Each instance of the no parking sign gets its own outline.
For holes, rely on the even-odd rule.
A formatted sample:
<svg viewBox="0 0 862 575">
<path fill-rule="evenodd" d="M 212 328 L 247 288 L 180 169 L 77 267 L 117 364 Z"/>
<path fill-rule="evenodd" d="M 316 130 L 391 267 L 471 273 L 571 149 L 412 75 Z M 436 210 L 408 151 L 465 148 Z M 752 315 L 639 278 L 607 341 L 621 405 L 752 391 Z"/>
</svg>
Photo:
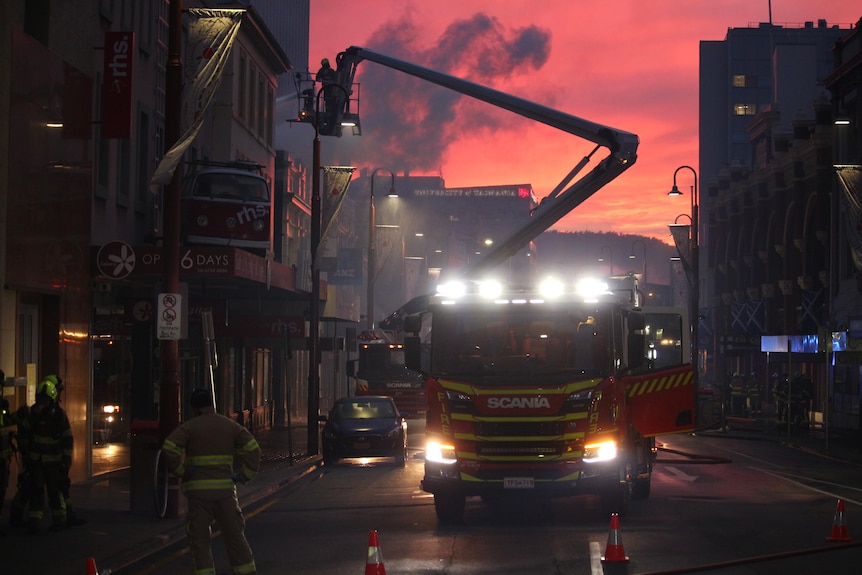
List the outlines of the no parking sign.
<svg viewBox="0 0 862 575">
<path fill-rule="evenodd" d="M 177 293 L 161 293 L 158 295 L 157 314 L 157 335 L 159 340 L 177 340 L 181 339 L 182 325 L 182 295 Z"/>
</svg>

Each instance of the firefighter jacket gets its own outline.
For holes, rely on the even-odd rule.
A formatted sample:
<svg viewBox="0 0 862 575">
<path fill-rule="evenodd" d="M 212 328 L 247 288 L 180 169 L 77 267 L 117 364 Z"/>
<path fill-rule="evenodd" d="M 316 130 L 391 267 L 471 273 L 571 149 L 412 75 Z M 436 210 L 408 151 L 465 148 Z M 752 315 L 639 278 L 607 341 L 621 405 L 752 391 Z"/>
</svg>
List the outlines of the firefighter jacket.
<svg viewBox="0 0 862 575">
<path fill-rule="evenodd" d="M 229 418 L 213 412 L 206 412 L 182 424 L 165 439 L 162 447 L 168 471 L 182 478 L 182 491 L 188 495 L 197 494 L 226 494 L 235 492 L 235 483 L 244 483 L 256 477 L 260 464 L 260 448 L 257 441 L 247 429 Z"/>
<path fill-rule="evenodd" d="M 14 424 L 13 416 L 9 411 L 9 405 L 8 401 L 4 399 L 0 399 L 0 459 L 10 459 L 12 454 L 12 427 Z"/>
<path fill-rule="evenodd" d="M 65 411 L 57 403 L 43 404 L 37 403 L 30 408 L 30 412 L 25 424 L 30 434 L 27 449 L 30 461 L 45 464 L 59 464 L 67 468 L 71 466 L 73 449 L 73 435 L 69 421 Z"/>
</svg>

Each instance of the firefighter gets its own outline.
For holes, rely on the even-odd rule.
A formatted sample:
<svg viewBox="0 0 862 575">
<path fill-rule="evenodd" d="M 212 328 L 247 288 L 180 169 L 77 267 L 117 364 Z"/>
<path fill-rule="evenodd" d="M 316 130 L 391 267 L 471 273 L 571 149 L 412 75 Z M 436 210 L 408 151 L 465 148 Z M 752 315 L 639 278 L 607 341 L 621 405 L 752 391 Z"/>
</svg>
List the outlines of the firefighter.
<svg viewBox="0 0 862 575">
<path fill-rule="evenodd" d="M 23 404 L 12 414 L 12 421 L 18 427 L 13 437 L 13 452 L 16 456 L 18 472 L 16 483 L 16 491 L 10 504 L 10 513 L 9 522 L 12 527 L 22 528 L 26 526 L 26 513 L 29 506 L 30 494 L 32 490 L 32 475 L 30 471 L 30 440 L 32 433 L 29 405 Z"/>
<path fill-rule="evenodd" d="M 328 58 L 321 59 L 321 66 L 316 74 L 315 79 L 320 84 L 323 91 L 324 99 L 324 111 L 325 113 L 324 122 L 328 122 L 335 118 L 337 112 L 336 107 L 337 89 L 332 87 L 336 82 L 336 70 L 332 68 Z"/>
<path fill-rule="evenodd" d="M 44 501 L 46 492 L 52 519 L 50 531 L 59 531 L 67 527 L 67 511 L 63 494 L 64 482 L 72 463 L 73 440 L 71 427 L 65 411 L 59 406 L 58 398 L 62 385 L 62 379 L 55 375 L 49 375 L 40 382 L 36 390 L 36 401 L 30 409 L 29 421 L 32 431 L 28 463 L 31 476 L 31 484 L 27 525 L 30 533 L 38 533 L 42 526 Z"/>
<path fill-rule="evenodd" d="M 808 416 L 813 389 L 812 383 L 810 377 L 806 374 L 802 373 L 798 373 L 793 376 L 790 401 L 791 405 L 791 423 L 796 426 L 808 423 Z"/>
<path fill-rule="evenodd" d="M 745 415 L 746 387 L 746 383 L 740 372 L 735 372 L 733 375 L 729 385 L 730 389 L 731 410 L 731 415 L 738 416 Z"/>
<path fill-rule="evenodd" d="M 746 388 L 747 406 L 749 416 L 761 413 L 761 387 L 755 372 L 751 372 Z"/>
<path fill-rule="evenodd" d="M 788 391 L 787 387 L 788 381 L 786 375 L 780 376 L 777 372 L 773 374 L 773 383 L 772 392 L 775 403 L 776 415 L 777 424 L 781 425 L 786 423 L 789 416 L 788 401 Z"/>
<path fill-rule="evenodd" d="M 165 439 L 162 448 L 168 470 L 173 474 L 182 478 L 182 489 L 188 501 L 186 528 L 195 575 L 216 575 L 211 545 L 211 526 L 214 520 L 223 534 L 228 557 L 235 575 L 253 575 L 257 573 L 253 555 L 244 533 L 245 521 L 237 499 L 235 484 L 248 482 L 256 476 L 260 463 L 260 447 L 249 430 L 230 419 L 215 412 L 211 390 L 197 389 L 192 393 L 190 401 L 194 416 L 175 430 Z"/>
<path fill-rule="evenodd" d="M 13 420 L 8 400 L 5 399 L 2 392 L 5 380 L 5 373 L 0 369 L 0 515 L 2 515 L 2 508 L 4 503 L 9 480 L 10 467 L 12 456 L 12 452 Z M 6 535 L 1 529 L 0 536 Z"/>
</svg>

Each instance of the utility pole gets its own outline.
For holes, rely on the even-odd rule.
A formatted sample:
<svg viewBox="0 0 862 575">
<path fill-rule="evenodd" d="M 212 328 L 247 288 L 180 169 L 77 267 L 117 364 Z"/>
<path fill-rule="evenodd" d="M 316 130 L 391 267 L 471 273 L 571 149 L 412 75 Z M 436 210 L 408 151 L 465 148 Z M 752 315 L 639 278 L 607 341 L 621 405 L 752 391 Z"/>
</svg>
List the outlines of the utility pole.
<svg viewBox="0 0 862 575">
<path fill-rule="evenodd" d="M 182 0 L 170 0 L 169 9 L 168 53 L 165 74 L 165 154 L 179 140 L 181 129 L 182 93 L 182 62 L 181 55 L 182 33 Z M 181 161 L 173 174 L 170 184 L 165 187 L 164 210 L 164 230 L 162 252 L 162 291 L 169 293 L 179 293 L 180 199 L 180 175 L 183 167 Z M 179 342 L 175 339 L 160 340 L 161 371 L 159 393 L 159 430 L 160 442 L 180 424 Z M 165 517 L 174 518 L 179 517 L 179 489 L 169 489 Z"/>
</svg>

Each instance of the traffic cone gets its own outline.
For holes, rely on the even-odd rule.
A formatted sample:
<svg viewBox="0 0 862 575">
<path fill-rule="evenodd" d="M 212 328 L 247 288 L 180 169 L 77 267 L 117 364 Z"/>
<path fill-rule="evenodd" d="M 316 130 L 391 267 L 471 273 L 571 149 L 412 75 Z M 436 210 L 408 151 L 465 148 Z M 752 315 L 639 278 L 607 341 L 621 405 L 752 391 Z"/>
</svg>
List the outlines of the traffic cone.
<svg viewBox="0 0 862 575">
<path fill-rule="evenodd" d="M 852 539 L 849 535 L 844 513 L 844 499 L 838 499 L 836 511 L 834 516 L 831 534 L 827 539 L 828 541 L 845 542 L 852 541 Z"/>
<path fill-rule="evenodd" d="M 378 539 L 378 534 L 377 530 L 372 530 L 369 536 L 368 553 L 365 571 L 365 575 L 386 575 L 385 567 L 383 563 L 382 556 L 379 546 Z"/>
<path fill-rule="evenodd" d="M 96 566 L 95 559 L 92 557 L 88 557 L 86 563 L 86 575 L 100 575 Z"/>
<path fill-rule="evenodd" d="M 601 558 L 601 563 L 627 563 L 630 559 L 625 554 L 620 532 L 619 518 L 618 513 L 611 514 L 610 530 L 605 553 Z"/>
</svg>

